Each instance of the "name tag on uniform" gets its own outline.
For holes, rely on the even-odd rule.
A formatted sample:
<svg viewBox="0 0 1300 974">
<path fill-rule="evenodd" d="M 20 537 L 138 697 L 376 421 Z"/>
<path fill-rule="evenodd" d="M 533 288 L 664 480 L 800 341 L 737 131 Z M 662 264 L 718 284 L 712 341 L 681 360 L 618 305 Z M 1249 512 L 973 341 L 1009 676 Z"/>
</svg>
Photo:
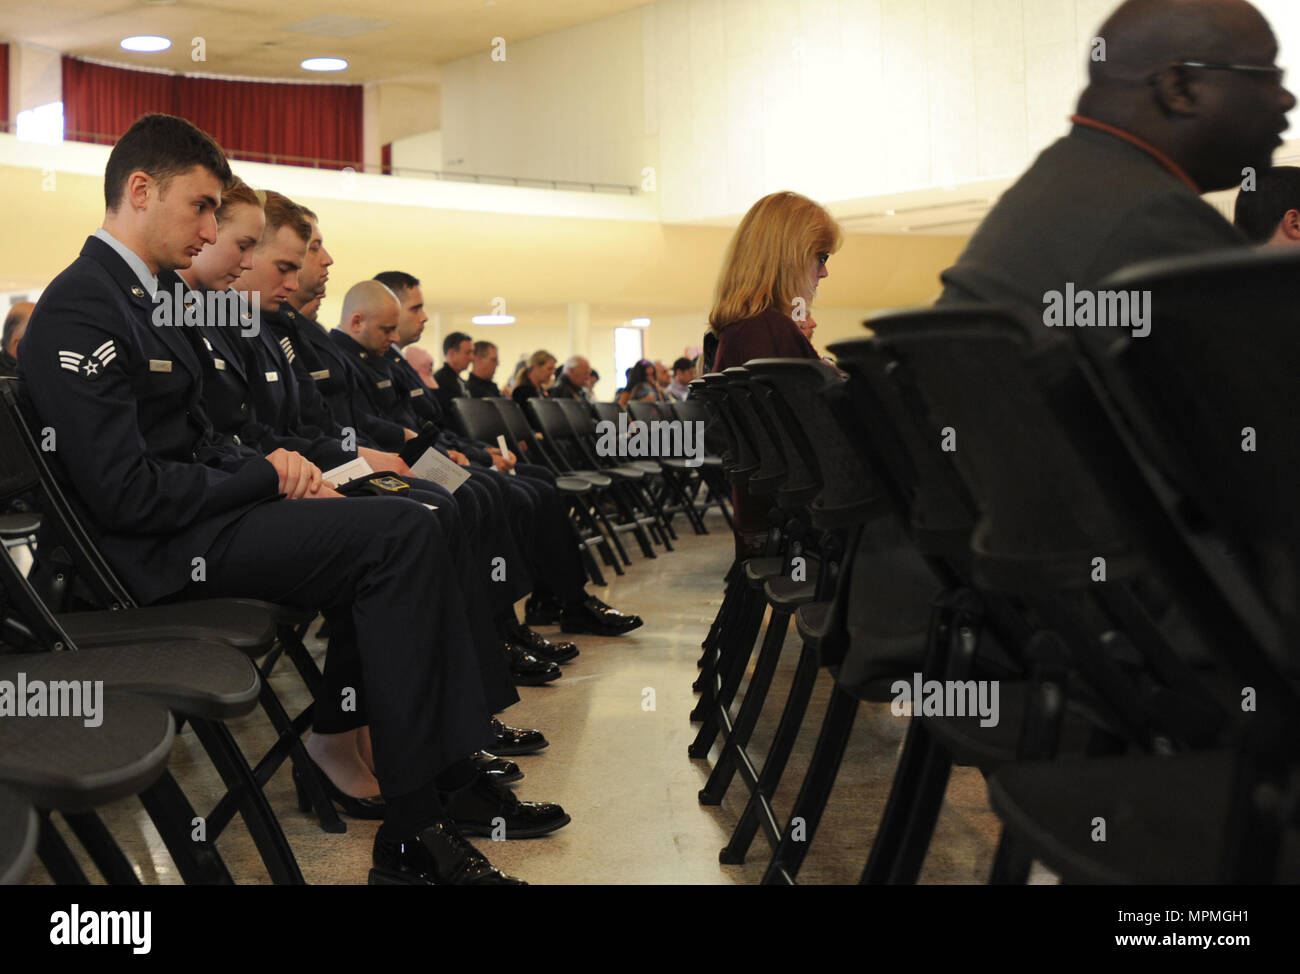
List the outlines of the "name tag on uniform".
<svg viewBox="0 0 1300 974">
<path fill-rule="evenodd" d="M 213 360 L 215 368 L 223 371 L 227 369 L 227 362 L 223 359 L 217 359 Z"/>
<path fill-rule="evenodd" d="M 149 360 L 149 368 L 151 372 L 170 373 L 172 370 L 173 363 L 169 360 Z"/>
<path fill-rule="evenodd" d="M 269 371 L 265 373 L 265 380 L 268 382 L 275 382 L 279 380 L 278 371 Z"/>
<path fill-rule="evenodd" d="M 412 389 L 409 394 L 411 398 L 422 396 L 424 395 L 424 389 Z"/>
<path fill-rule="evenodd" d="M 377 388 L 382 389 L 390 388 L 392 385 L 392 380 L 383 380 L 376 383 Z"/>
<path fill-rule="evenodd" d="M 330 377 L 330 372 L 327 368 L 322 370 L 314 371 L 310 373 L 312 378 L 317 381 L 322 381 Z"/>
</svg>

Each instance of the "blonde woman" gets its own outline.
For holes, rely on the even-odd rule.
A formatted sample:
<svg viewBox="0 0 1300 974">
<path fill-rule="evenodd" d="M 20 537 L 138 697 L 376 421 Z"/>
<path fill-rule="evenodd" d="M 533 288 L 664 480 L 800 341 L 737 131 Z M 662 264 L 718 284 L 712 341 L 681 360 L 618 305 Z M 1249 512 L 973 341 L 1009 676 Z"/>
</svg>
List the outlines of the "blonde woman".
<svg viewBox="0 0 1300 974">
<path fill-rule="evenodd" d="M 837 223 L 822 206 L 799 194 L 783 190 L 760 199 L 743 218 L 729 246 L 709 320 L 710 331 L 717 337 L 717 349 L 712 362 L 712 372 L 743 364 L 750 359 L 767 357 L 820 358 L 802 332 L 797 324 L 808 319 L 820 280 L 828 276 L 826 262 L 840 247 L 841 233 Z"/>
<path fill-rule="evenodd" d="M 526 399 L 540 396 L 547 397 L 547 389 L 555 373 L 557 362 L 556 358 L 545 350 L 538 350 L 529 357 L 515 375 L 511 398 L 522 405 Z"/>
<path fill-rule="evenodd" d="M 768 195 L 754 204 L 742 220 L 730 244 L 718 284 L 705 342 L 706 366 L 714 373 L 756 358 L 820 358 L 800 324 L 807 321 L 820 280 L 828 276 L 826 261 L 840 247 L 841 231 L 824 207 L 799 194 L 786 191 Z M 733 488 L 734 524 L 737 558 L 761 554 L 765 545 L 770 498 L 752 496 L 742 485 Z M 716 349 L 708 362 L 710 341 L 716 338 Z"/>
</svg>

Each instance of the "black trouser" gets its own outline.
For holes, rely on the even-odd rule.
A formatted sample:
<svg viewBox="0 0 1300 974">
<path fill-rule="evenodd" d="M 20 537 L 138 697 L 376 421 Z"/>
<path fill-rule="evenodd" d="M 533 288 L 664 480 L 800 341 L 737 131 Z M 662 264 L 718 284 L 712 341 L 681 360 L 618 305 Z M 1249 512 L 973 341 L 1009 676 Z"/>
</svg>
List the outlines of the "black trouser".
<svg viewBox="0 0 1300 974">
<path fill-rule="evenodd" d="M 459 490 L 454 494 L 437 484 L 417 479 L 408 479 L 411 489 L 406 497 L 436 507 L 432 515 L 438 520 L 447 544 L 450 560 L 441 573 L 447 584 L 458 585 L 463 596 L 463 606 L 477 658 L 486 705 L 490 713 L 498 713 L 520 700 L 494 624 L 486 586 L 468 566 L 481 564 L 479 512 L 471 493 Z M 357 654 L 338 647 L 327 654 L 322 681 L 313 718 L 313 730 L 326 734 L 350 731 L 368 724 L 368 710 L 360 704 L 348 710 L 342 709 L 343 689 L 363 687 L 364 675 L 361 660 Z"/>
<path fill-rule="evenodd" d="M 363 686 L 356 695 L 369 716 L 377 777 L 384 795 L 407 794 L 425 786 L 441 770 L 488 745 L 491 738 L 480 670 L 455 576 L 457 569 L 436 518 L 423 506 L 409 499 L 360 497 L 343 500 L 321 499 L 268 502 L 253 509 L 224 531 L 206 554 L 206 581 L 190 584 L 185 595 L 196 598 L 249 597 L 324 612 L 332 627 L 328 656 L 354 654 L 360 659 Z"/>
<path fill-rule="evenodd" d="M 533 593 L 539 596 L 553 595 L 563 602 L 573 602 L 585 598 L 586 573 L 581 559 L 579 539 L 570 519 L 565 501 L 556 485 L 554 473 L 544 467 L 528 464 L 516 464 L 518 476 L 510 479 L 522 482 L 535 495 L 537 512 L 533 522 L 534 535 L 525 551 L 537 580 Z"/>
</svg>

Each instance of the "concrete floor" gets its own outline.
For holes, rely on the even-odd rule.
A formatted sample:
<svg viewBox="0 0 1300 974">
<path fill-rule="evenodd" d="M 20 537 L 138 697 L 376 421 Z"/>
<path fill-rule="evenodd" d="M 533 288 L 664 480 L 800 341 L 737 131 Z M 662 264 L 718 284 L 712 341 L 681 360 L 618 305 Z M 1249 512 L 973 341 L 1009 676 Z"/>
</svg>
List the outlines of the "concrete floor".
<svg viewBox="0 0 1300 974">
<path fill-rule="evenodd" d="M 627 574 L 596 594 L 620 610 L 641 614 L 647 626 L 628 636 L 610 639 L 580 637 L 581 657 L 564 667 L 565 677 L 548 687 L 520 689 L 522 701 L 503 716 L 509 724 L 541 728 L 553 744 L 544 753 L 517 759 L 527 777 L 515 787 L 522 799 L 557 801 L 574 817 L 570 826 L 542 839 L 504 842 L 475 840 L 496 866 L 536 884 L 752 884 L 760 880 L 769 852 L 760 835 L 745 865 L 721 866 L 717 857 L 744 805 L 744 786 L 736 780 L 722 805 L 703 808 L 696 799 L 717 757 L 717 746 L 708 760 L 689 760 L 686 749 L 697 729 L 687 718 L 697 698 L 691 690 L 702 640 L 719 604 L 733 545 L 724 523 L 712 516 L 709 536 L 682 535 L 676 551 L 648 561 L 636 555 Z M 908 718 L 891 716 L 888 705 L 863 705 L 829 806 L 798 879 L 807 884 L 854 883 L 858 879 L 886 799 Z M 982 883 L 987 878 L 999 829 L 979 773 L 955 768 L 921 881 L 925 883 Z M 296 806 L 287 765 L 273 779 L 267 790 L 309 883 L 365 883 L 376 823 L 349 821 L 346 835 L 327 835 Z M 103 809 L 102 815 L 146 883 L 172 884 L 181 881 L 137 800 L 129 799 Z M 178 736 L 171 768 L 199 811 L 210 807 L 222 789 L 191 730 Z M 831 687 L 823 670 L 775 805 L 784 822 L 812 749 Z M 266 872 L 238 818 L 218 844 L 237 883 L 267 883 Z M 793 627 L 751 751 L 764 753 L 787 691 L 799 649 Z M 273 739 L 260 709 L 234 723 L 233 730 L 247 753 L 262 753 Z M 271 680 L 291 713 L 307 703 L 306 691 L 290 667 L 282 662 Z M 28 881 L 49 882 L 38 862 Z"/>
</svg>

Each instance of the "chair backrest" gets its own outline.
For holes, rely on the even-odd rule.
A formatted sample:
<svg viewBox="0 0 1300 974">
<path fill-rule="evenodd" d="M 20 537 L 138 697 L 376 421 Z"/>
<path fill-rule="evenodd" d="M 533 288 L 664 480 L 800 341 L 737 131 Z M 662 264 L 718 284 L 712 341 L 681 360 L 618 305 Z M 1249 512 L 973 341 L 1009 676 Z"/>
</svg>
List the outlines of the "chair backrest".
<svg viewBox="0 0 1300 974">
<path fill-rule="evenodd" d="M 633 419 L 644 422 L 649 422 L 669 418 L 662 414 L 659 403 L 635 401 L 629 401 L 627 410 Z"/>
<path fill-rule="evenodd" d="M 505 425 L 512 443 L 524 444 L 525 456 L 531 462 L 538 462 L 558 472 L 557 468 L 545 446 L 536 436 L 518 403 L 511 399 L 500 397 L 487 397 L 480 401 L 489 403 L 497 411 Z"/>
<path fill-rule="evenodd" d="M 836 423 L 823 397 L 825 389 L 843 382 L 833 370 L 818 360 L 757 359 L 745 365 L 759 382 L 771 388 L 774 394 L 770 403 L 785 432 L 791 457 L 801 458 L 811 480 L 821 488 L 812 507 L 813 523 L 822 528 L 840 528 L 880 517 L 889 510 L 872 469 L 863 460 L 859 451 Z M 798 475 L 799 463 L 791 461 L 792 477 Z"/>
<path fill-rule="evenodd" d="M 1238 721 L 1253 724 L 1272 746 L 1294 753 L 1300 749 L 1300 697 L 1278 666 L 1295 666 L 1297 658 L 1280 656 L 1244 617 L 1219 578 L 1208 570 L 1169 507 L 1144 477 L 1141 459 L 1116 427 L 1112 405 L 1099 396 L 1070 344 L 1055 343 L 1031 353 L 1025 328 L 1014 315 L 986 306 L 953 305 L 872 319 L 879 344 L 897 358 L 893 379 L 912 391 L 936 437 L 957 438 L 949 455 L 980 509 L 981 519 L 971 544 L 977 551 L 976 578 L 1016 579 L 1026 597 L 1040 606 L 1039 591 L 1059 602 L 1064 589 L 1095 597 L 1096 604 L 1112 605 L 1108 589 L 1126 593 L 1139 580 L 1156 579 L 1222 663 L 1271 702 Z M 1076 657 L 1097 678 L 1115 674 L 1115 661 L 1093 648 Z M 1150 654 L 1160 643 L 1139 645 L 1148 662 L 1167 674 L 1169 659 Z M 1149 694 L 1134 703 L 1159 725 L 1163 717 L 1147 705 L 1158 699 Z M 1098 557 L 1105 558 L 1105 583 L 1094 574 Z"/>
<path fill-rule="evenodd" d="M 723 374 L 727 379 L 727 403 L 734 421 L 744 432 L 756 453 L 758 468 L 750 475 L 747 486 L 749 491 L 755 495 L 770 494 L 780 486 L 786 475 L 786 466 L 779 439 L 773 429 L 775 422 L 766 411 L 766 406 L 756 401 L 750 373 L 744 367 L 739 366 L 726 369 Z"/>
<path fill-rule="evenodd" d="M 576 434 L 581 437 L 594 437 L 596 430 L 596 418 L 585 402 L 569 398 L 559 398 L 552 401 L 558 405 L 569 425 Z"/>
<path fill-rule="evenodd" d="M 540 397 L 525 399 L 524 412 L 534 429 L 542 433 L 545 448 L 558 470 L 571 471 L 586 466 L 586 461 L 580 458 L 580 450 L 575 446 L 576 435 L 566 419 L 564 411 L 557 400 Z"/>
<path fill-rule="evenodd" d="M 1028 335 L 1014 314 L 989 306 L 950 306 L 891 314 L 871 320 L 881 346 L 895 358 L 894 379 L 910 396 L 903 398 L 908 407 L 923 409 L 933 442 L 949 457 L 981 511 L 972 546 L 985 569 L 1004 564 L 1024 570 L 1036 565 L 1038 579 L 1048 588 L 1090 588 L 1097 558 L 1105 559 L 1107 579 L 1133 578 L 1141 567 L 1126 538 L 1119 511 L 1109 502 L 1092 469 L 1080 458 L 1049 412 L 1028 370 Z"/>
<path fill-rule="evenodd" d="M 466 436 L 472 439 L 495 445 L 498 435 L 506 435 L 507 441 L 511 439 L 510 431 L 500 411 L 493 405 L 491 400 L 464 396 L 459 396 L 451 399 L 451 412 Z"/>
<path fill-rule="evenodd" d="M 618 418 L 622 411 L 617 403 L 607 402 L 594 402 L 590 404 L 594 410 L 599 421 L 609 421 L 617 424 Z"/>
<path fill-rule="evenodd" d="M 66 573 L 72 571 L 94 599 L 110 609 L 135 605 L 133 598 L 93 542 L 81 523 L 81 516 L 55 476 L 34 433 L 38 426 L 18 379 L 0 378 L 0 415 L 4 424 L 0 431 L 0 453 L 5 459 L 0 475 L 0 501 L 24 491 L 35 490 L 42 515 L 41 547 L 37 558 L 51 567 L 59 591 L 48 593 L 58 606 L 66 597 Z"/>
<path fill-rule="evenodd" d="M 1300 439 L 1295 414 L 1300 378 L 1300 313 L 1294 293 L 1300 274 L 1300 255 L 1244 252 L 1153 262 L 1126 269 L 1102 284 L 1106 289 L 1149 297 L 1149 334 L 1129 337 L 1129 329 L 1110 329 L 1124 337 L 1104 356 L 1101 343 L 1080 341 L 1110 394 L 1121 401 L 1136 434 L 1151 454 L 1153 440 L 1163 447 L 1155 459 L 1163 474 L 1229 544 L 1295 643 L 1300 642 L 1300 509 L 1295 496 L 1300 477 Z"/>
<path fill-rule="evenodd" d="M 703 383 L 699 386 L 694 385 L 698 380 L 692 380 L 692 398 L 683 401 L 677 400 L 665 404 L 674 419 L 684 423 L 702 423 L 705 430 L 705 443 L 706 451 L 715 456 L 721 455 L 728 442 L 726 433 L 721 427 L 721 420 L 710 413 L 704 399 Z"/>
</svg>

